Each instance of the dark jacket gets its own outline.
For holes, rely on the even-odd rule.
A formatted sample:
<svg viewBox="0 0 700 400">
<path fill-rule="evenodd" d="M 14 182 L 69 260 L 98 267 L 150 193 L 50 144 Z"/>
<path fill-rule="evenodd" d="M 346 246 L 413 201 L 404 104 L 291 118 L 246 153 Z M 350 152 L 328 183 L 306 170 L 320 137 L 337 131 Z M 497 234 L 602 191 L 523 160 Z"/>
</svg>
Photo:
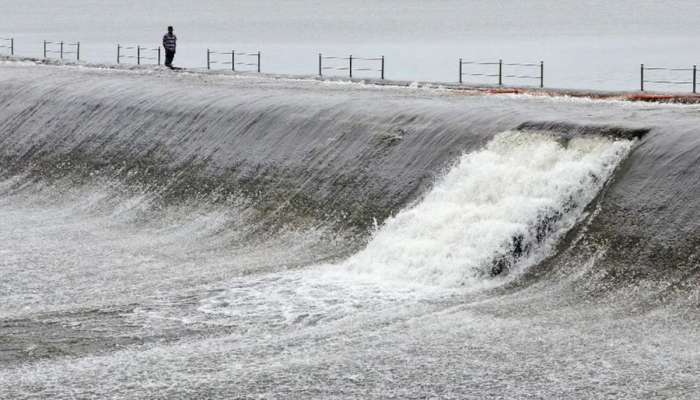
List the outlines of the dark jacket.
<svg viewBox="0 0 700 400">
<path fill-rule="evenodd" d="M 176 45 L 177 39 L 176 35 L 169 33 L 168 33 L 164 35 L 163 40 L 163 46 L 166 50 L 174 52 L 176 49 Z"/>
</svg>

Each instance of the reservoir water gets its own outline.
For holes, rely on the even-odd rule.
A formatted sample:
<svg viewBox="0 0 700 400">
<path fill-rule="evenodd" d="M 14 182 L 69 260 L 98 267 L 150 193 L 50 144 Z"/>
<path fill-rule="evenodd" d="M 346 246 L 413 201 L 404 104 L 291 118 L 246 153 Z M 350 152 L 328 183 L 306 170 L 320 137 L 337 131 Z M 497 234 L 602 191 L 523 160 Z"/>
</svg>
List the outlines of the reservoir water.
<svg viewBox="0 0 700 400">
<path fill-rule="evenodd" d="M 207 48 L 223 51 L 262 51 L 262 71 L 274 73 L 316 74 L 318 53 L 336 56 L 386 56 L 387 79 L 457 82 L 458 77 L 458 59 L 518 63 L 546 62 L 545 85 L 551 87 L 627 90 L 639 89 L 639 65 L 679 68 L 689 68 L 699 63 L 700 43 L 700 3 L 692 0 L 660 1 L 655 0 L 583 1 L 518 0 L 475 1 L 446 0 L 442 1 L 399 0 L 363 1 L 260 0 L 203 0 L 196 3 L 179 0 L 120 1 L 68 0 L 1 0 L 0 5 L 0 37 L 15 36 L 18 54 L 37 57 L 42 55 L 42 40 L 82 43 L 81 58 L 94 62 L 116 62 L 116 45 L 153 47 L 158 45 L 167 25 L 174 25 L 179 39 L 179 48 L 175 63 L 185 67 L 205 68 Z M 690 81 L 689 73 L 657 73 L 657 80 Z M 689 91 L 689 86 L 659 85 L 656 90 Z M 510 75 L 532 75 L 529 68 L 509 68 Z M 470 73 L 495 73 L 492 67 L 468 68 Z M 495 83 L 493 78 L 465 77 L 467 81 Z M 537 84 L 531 80 L 507 79 L 506 84 Z"/>
</svg>

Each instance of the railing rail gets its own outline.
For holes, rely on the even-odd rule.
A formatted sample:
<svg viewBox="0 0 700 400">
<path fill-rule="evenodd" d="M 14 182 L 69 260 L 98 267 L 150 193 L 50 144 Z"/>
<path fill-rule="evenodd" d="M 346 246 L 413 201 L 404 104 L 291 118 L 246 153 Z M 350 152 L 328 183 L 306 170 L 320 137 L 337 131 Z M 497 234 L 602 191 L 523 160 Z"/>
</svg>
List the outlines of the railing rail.
<svg viewBox="0 0 700 400">
<path fill-rule="evenodd" d="M 159 46 L 153 48 L 145 47 L 139 45 L 133 46 L 122 46 L 121 44 L 117 44 L 117 64 L 121 64 L 123 59 L 135 59 L 137 65 L 141 65 L 143 61 L 156 61 L 156 65 L 161 65 L 161 47 Z M 123 53 L 126 49 L 127 53 Z"/>
<path fill-rule="evenodd" d="M 253 52 L 241 52 L 233 50 L 226 52 L 218 51 L 214 51 L 208 48 L 206 57 L 207 69 L 211 70 L 213 64 L 224 65 L 230 65 L 232 71 L 236 71 L 236 66 L 254 67 L 257 73 L 261 72 L 261 51 Z M 215 59 L 216 58 L 211 56 L 225 56 L 230 57 L 230 60 Z M 242 62 L 236 56 L 245 57 Z M 254 61 L 250 61 L 250 57 L 254 57 Z"/>
<path fill-rule="evenodd" d="M 640 73 L 640 91 L 645 91 L 645 83 L 668 85 L 690 85 L 692 88 L 692 93 L 697 93 L 697 66 L 693 64 L 692 68 L 678 68 L 656 67 L 651 67 L 641 64 Z M 664 79 L 663 77 L 657 78 L 647 79 L 645 73 L 648 71 L 661 71 L 673 73 L 674 78 L 668 78 Z M 678 72 L 691 72 L 689 80 L 677 80 L 682 78 L 675 78 Z"/>
<path fill-rule="evenodd" d="M 385 80 L 385 56 L 371 57 L 359 57 L 351 55 L 347 57 L 333 56 L 325 56 L 321 53 L 318 53 L 318 75 L 323 77 L 323 71 L 329 70 L 340 71 L 348 71 L 349 78 L 353 78 L 353 72 L 361 71 L 364 72 L 380 72 L 380 79 Z M 336 61 L 339 60 L 348 62 L 347 66 L 337 66 L 339 65 L 324 66 L 324 60 L 332 60 Z M 374 67 L 372 66 L 356 66 L 352 61 L 379 62 L 379 66 Z"/>
<path fill-rule="evenodd" d="M 63 60 L 65 55 L 70 54 L 75 54 L 76 61 L 80 61 L 80 54 L 81 44 L 78 40 L 78 42 L 51 41 L 43 40 L 43 58 L 47 59 L 49 54 L 59 54 L 59 59 Z M 72 50 L 65 50 L 66 47 L 72 48 Z"/>
<path fill-rule="evenodd" d="M 462 85 L 464 76 L 485 77 L 489 77 L 498 78 L 498 85 L 503 86 L 505 78 L 538 80 L 540 89 L 544 87 L 544 62 L 542 61 L 535 63 L 504 63 L 503 60 L 483 62 L 484 61 L 466 61 L 461 58 L 460 57 L 458 65 L 458 82 Z M 464 65 L 489 66 L 497 66 L 497 72 L 480 72 L 470 73 L 464 72 Z M 522 68 L 538 68 L 539 75 L 535 75 L 524 73 L 517 73 L 518 71 L 522 71 Z M 516 73 L 504 73 L 504 67 L 512 67 L 521 68 L 521 70 L 516 70 Z"/>
<path fill-rule="evenodd" d="M 10 56 L 14 56 L 14 51 L 15 47 L 14 38 L 8 38 L 0 37 L 0 48 L 10 49 L 9 50 Z"/>
<path fill-rule="evenodd" d="M 458 82 L 462 85 L 465 76 L 488 78 L 497 78 L 497 84 L 503 87 L 505 79 L 520 80 L 538 80 L 540 89 L 544 87 L 544 62 L 505 62 L 501 59 L 494 61 L 465 60 L 459 57 L 458 68 Z M 698 74 L 697 64 L 690 67 L 665 67 L 640 65 L 640 90 L 645 92 L 648 84 L 663 85 L 689 86 L 693 94 L 697 94 Z M 323 76 L 326 71 L 341 71 L 353 79 L 355 72 L 378 72 L 382 80 L 385 79 L 385 56 L 363 57 L 352 55 L 346 56 L 328 56 L 318 52 L 318 75 Z M 213 65 L 231 65 L 231 70 L 236 71 L 238 66 L 251 67 L 260 74 L 261 70 L 261 52 L 217 51 L 207 49 L 206 58 L 206 68 L 211 70 Z M 136 64 L 141 64 L 145 61 L 153 61 L 161 66 L 162 47 L 124 46 L 117 44 L 117 65 L 126 60 L 135 60 Z M 43 39 L 43 58 L 47 60 L 51 54 L 62 60 L 68 55 L 75 55 L 75 60 L 81 61 L 81 42 L 51 41 Z M 9 56 L 14 56 L 17 50 L 14 37 L 0 37 L 0 51 L 9 51 Z M 486 69 L 465 71 L 465 67 L 487 67 Z"/>
</svg>

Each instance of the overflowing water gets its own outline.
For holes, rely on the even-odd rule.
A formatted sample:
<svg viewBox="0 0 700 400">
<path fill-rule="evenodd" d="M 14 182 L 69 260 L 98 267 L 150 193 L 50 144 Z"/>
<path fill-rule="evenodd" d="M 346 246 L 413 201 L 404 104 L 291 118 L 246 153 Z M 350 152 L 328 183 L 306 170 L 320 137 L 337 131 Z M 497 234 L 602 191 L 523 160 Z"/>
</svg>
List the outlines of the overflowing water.
<svg viewBox="0 0 700 400">
<path fill-rule="evenodd" d="M 574 139 L 564 145 L 551 136 L 530 132 L 507 132 L 497 136 L 484 150 L 464 155 L 436 187 L 415 206 L 400 212 L 388 220 L 366 248 L 348 261 L 348 268 L 362 274 L 375 275 L 382 281 L 396 280 L 445 286 L 471 286 L 483 280 L 485 274 L 503 272 L 501 262 L 511 265 L 523 258 L 531 257 L 537 260 L 535 248 L 550 245 L 575 224 L 584 208 L 597 193 L 629 148 L 630 142 L 613 142 L 599 138 Z"/>
<path fill-rule="evenodd" d="M 698 332 L 700 216 L 698 107 L 499 96 L 462 96 L 439 90 L 229 76 L 173 75 L 159 70 L 125 71 L 9 63 L 0 64 L 0 398 L 9 398 L 609 398 L 694 398 L 700 389 Z"/>
</svg>

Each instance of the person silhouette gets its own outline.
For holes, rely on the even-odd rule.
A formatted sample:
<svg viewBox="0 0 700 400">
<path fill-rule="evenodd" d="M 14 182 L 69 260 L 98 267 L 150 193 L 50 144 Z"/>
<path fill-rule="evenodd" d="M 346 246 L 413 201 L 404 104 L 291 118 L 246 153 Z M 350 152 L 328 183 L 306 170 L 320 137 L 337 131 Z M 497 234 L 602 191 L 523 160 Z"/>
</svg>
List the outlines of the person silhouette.
<svg viewBox="0 0 700 400">
<path fill-rule="evenodd" d="M 172 65 L 176 51 L 176 45 L 177 39 L 176 35 L 174 35 L 172 26 L 168 26 L 168 32 L 163 36 L 162 43 L 165 50 L 165 66 L 166 66 L 172 69 L 174 65 Z"/>
</svg>

